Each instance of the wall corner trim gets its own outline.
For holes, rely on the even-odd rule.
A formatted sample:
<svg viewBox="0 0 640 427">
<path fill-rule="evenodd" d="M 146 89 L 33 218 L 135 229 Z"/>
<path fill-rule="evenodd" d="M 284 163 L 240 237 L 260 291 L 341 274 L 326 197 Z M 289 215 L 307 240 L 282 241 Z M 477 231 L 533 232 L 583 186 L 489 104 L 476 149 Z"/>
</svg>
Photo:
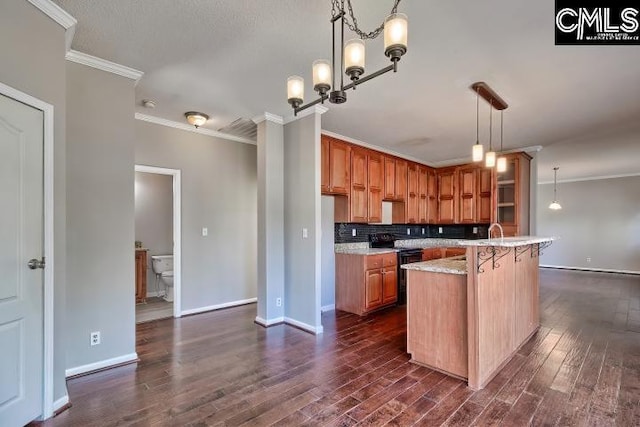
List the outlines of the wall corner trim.
<svg viewBox="0 0 640 427">
<path fill-rule="evenodd" d="M 131 353 L 108 359 L 72 368 L 66 369 L 65 374 L 66 378 L 86 374 L 92 372 L 106 369 L 122 365 L 136 362 L 139 360 L 136 352 Z"/>
<path fill-rule="evenodd" d="M 321 307 L 321 312 L 335 311 L 335 304 L 329 304 L 331 305 L 326 305 Z"/>
<path fill-rule="evenodd" d="M 236 136 L 213 130 L 200 127 L 201 128 L 196 128 L 188 124 L 165 119 L 158 117 L 135 112 L 134 118 L 138 120 L 182 130 L 195 133 L 222 139 L 254 145 L 256 145 L 256 141 Z"/>
<path fill-rule="evenodd" d="M 77 24 L 77 20 L 71 15 L 51 0 L 27 0 L 33 5 L 54 21 L 65 29 L 65 43 L 66 51 L 69 51 L 74 37 Z"/>
<path fill-rule="evenodd" d="M 280 116 L 270 113 L 266 112 L 262 114 L 256 116 L 251 120 L 256 124 L 258 124 L 264 121 L 270 121 L 274 123 L 282 125 L 284 124 L 284 120 L 282 116 Z"/>
<path fill-rule="evenodd" d="M 181 316 L 191 315 L 211 311 L 227 308 L 243 305 L 249 304 L 257 302 L 257 298 L 251 298 L 249 299 L 239 300 L 220 304 L 208 306 L 201 307 L 193 309 L 184 310 L 181 312 Z"/>
<path fill-rule="evenodd" d="M 557 182 L 558 184 L 563 183 L 568 183 L 589 181 L 600 180 L 613 179 L 635 177 L 640 176 L 640 172 L 632 172 L 632 173 L 609 175 L 591 176 L 576 178 L 558 179 Z M 553 184 L 555 181 L 539 181 L 537 185 L 546 185 Z"/>
<path fill-rule="evenodd" d="M 254 321 L 254 322 L 261 326 L 266 327 L 272 326 L 284 323 L 284 317 L 280 317 L 269 319 L 265 319 L 261 317 L 257 316 L 256 317 Z"/>
<path fill-rule="evenodd" d="M 290 116 L 284 119 L 284 124 L 287 124 L 305 117 L 315 114 L 323 114 L 329 110 L 327 107 L 320 105 L 316 105 L 311 108 L 302 111 L 296 116 Z"/>
<path fill-rule="evenodd" d="M 315 335 L 322 334 L 323 332 L 323 326 L 320 325 L 315 327 L 306 323 L 287 317 L 284 317 L 284 322 L 289 325 L 293 326 L 307 332 L 309 332 Z"/>
<path fill-rule="evenodd" d="M 69 61 L 91 67 L 127 78 L 134 80 L 136 84 L 141 79 L 144 74 L 144 72 L 122 65 L 97 57 L 81 52 L 74 50 L 69 50 L 66 54 L 65 59 Z"/>
<path fill-rule="evenodd" d="M 610 273 L 619 274 L 640 275 L 640 271 L 630 270 L 613 269 L 597 268 L 587 268 L 571 266 L 550 265 L 546 264 L 540 264 L 539 266 L 542 268 L 550 269 L 571 270 L 589 272 L 593 272 Z"/>
</svg>

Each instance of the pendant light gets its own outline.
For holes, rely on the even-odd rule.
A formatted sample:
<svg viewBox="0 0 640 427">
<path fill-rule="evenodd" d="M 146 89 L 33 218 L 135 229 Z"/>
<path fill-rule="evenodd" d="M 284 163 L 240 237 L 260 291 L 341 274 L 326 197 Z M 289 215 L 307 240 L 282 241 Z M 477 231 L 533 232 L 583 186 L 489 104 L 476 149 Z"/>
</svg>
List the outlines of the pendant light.
<svg viewBox="0 0 640 427">
<path fill-rule="evenodd" d="M 563 208 L 557 200 L 557 172 L 559 168 L 560 167 L 555 167 L 553 168 L 554 172 L 554 197 L 552 202 L 549 206 L 549 209 L 554 210 L 559 210 Z"/>
<path fill-rule="evenodd" d="M 489 132 L 489 140 L 490 146 L 488 151 L 485 156 L 485 166 L 490 168 L 495 166 L 496 162 L 496 154 L 492 148 L 492 120 L 493 102 L 490 102 L 490 118 L 489 125 L 490 123 Z"/>
<path fill-rule="evenodd" d="M 473 145 L 472 152 L 472 158 L 473 162 L 479 162 L 483 160 L 484 155 L 483 150 L 484 152 L 483 145 L 479 141 L 479 94 L 477 89 L 476 92 L 476 144 Z"/>
<path fill-rule="evenodd" d="M 500 173 L 506 172 L 507 168 L 507 160 L 502 153 L 503 151 L 503 110 L 501 110 L 501 122 L 500 145 L 500 150 L 501 156 L 497 159 L 496 170 L 499 174 Z"/>
</svg>

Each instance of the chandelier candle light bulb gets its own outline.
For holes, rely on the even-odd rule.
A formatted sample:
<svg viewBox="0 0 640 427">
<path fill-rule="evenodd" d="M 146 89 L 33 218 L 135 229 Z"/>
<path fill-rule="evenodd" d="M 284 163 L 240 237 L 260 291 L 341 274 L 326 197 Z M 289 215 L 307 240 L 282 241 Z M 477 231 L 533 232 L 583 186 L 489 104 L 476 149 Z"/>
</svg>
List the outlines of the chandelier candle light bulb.
<svg viewBox="0 0 640 427">
<path fill-rule="evenodd" d="M 345 73 L 350 76 L 351 80 L 358 80 L 359 76 L 363 74 L 365 70 L 365 45 L 363 40 L 357 39 L 352 39 L 345 44 L 344 53 Z"/>
</svg>

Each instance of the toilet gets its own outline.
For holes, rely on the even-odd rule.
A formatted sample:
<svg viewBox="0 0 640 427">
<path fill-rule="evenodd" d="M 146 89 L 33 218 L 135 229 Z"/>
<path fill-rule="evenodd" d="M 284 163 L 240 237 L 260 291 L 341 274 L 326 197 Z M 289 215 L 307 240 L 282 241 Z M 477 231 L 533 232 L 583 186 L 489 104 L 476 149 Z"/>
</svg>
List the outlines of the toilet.
<svg viewBox="0 0 640 427">
<path fill-rule="evenodd" d="M 173 260 L 173 255 L 151 255 L 152 263 L 152 268 L 156 276 L 156 289 L 158 289 L 159 281 L 163 284 L 165 289 L 165 293 L 163 299 L 169 302 L 173 302 L 174 293 L 173 287 L 174 283 Z"/>
</svg>

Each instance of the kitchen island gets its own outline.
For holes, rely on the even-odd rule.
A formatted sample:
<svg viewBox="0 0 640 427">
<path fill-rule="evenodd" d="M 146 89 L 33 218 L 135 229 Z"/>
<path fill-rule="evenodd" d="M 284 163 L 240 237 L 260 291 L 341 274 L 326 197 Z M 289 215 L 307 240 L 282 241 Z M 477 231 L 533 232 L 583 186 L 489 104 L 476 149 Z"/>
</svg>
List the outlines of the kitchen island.
<svg viewBox="0 0 640 427">
<path fill-rule="evenodd" d="M 467 380 L 471 389 L 482 389 L 511 358 L 520 347 L 537 331 L 539 324 L 538 270 L 540 253 L 554 239 L 528 236 L 499 239 L 448 241 L 448 245 L 466 246 L 465 256 L 407 264 L 400 266 L 408 271 L 407 318 L 407 351 L 411 354 L 413 362 L 433 368 L 453 376 Z"/>
</svg>

